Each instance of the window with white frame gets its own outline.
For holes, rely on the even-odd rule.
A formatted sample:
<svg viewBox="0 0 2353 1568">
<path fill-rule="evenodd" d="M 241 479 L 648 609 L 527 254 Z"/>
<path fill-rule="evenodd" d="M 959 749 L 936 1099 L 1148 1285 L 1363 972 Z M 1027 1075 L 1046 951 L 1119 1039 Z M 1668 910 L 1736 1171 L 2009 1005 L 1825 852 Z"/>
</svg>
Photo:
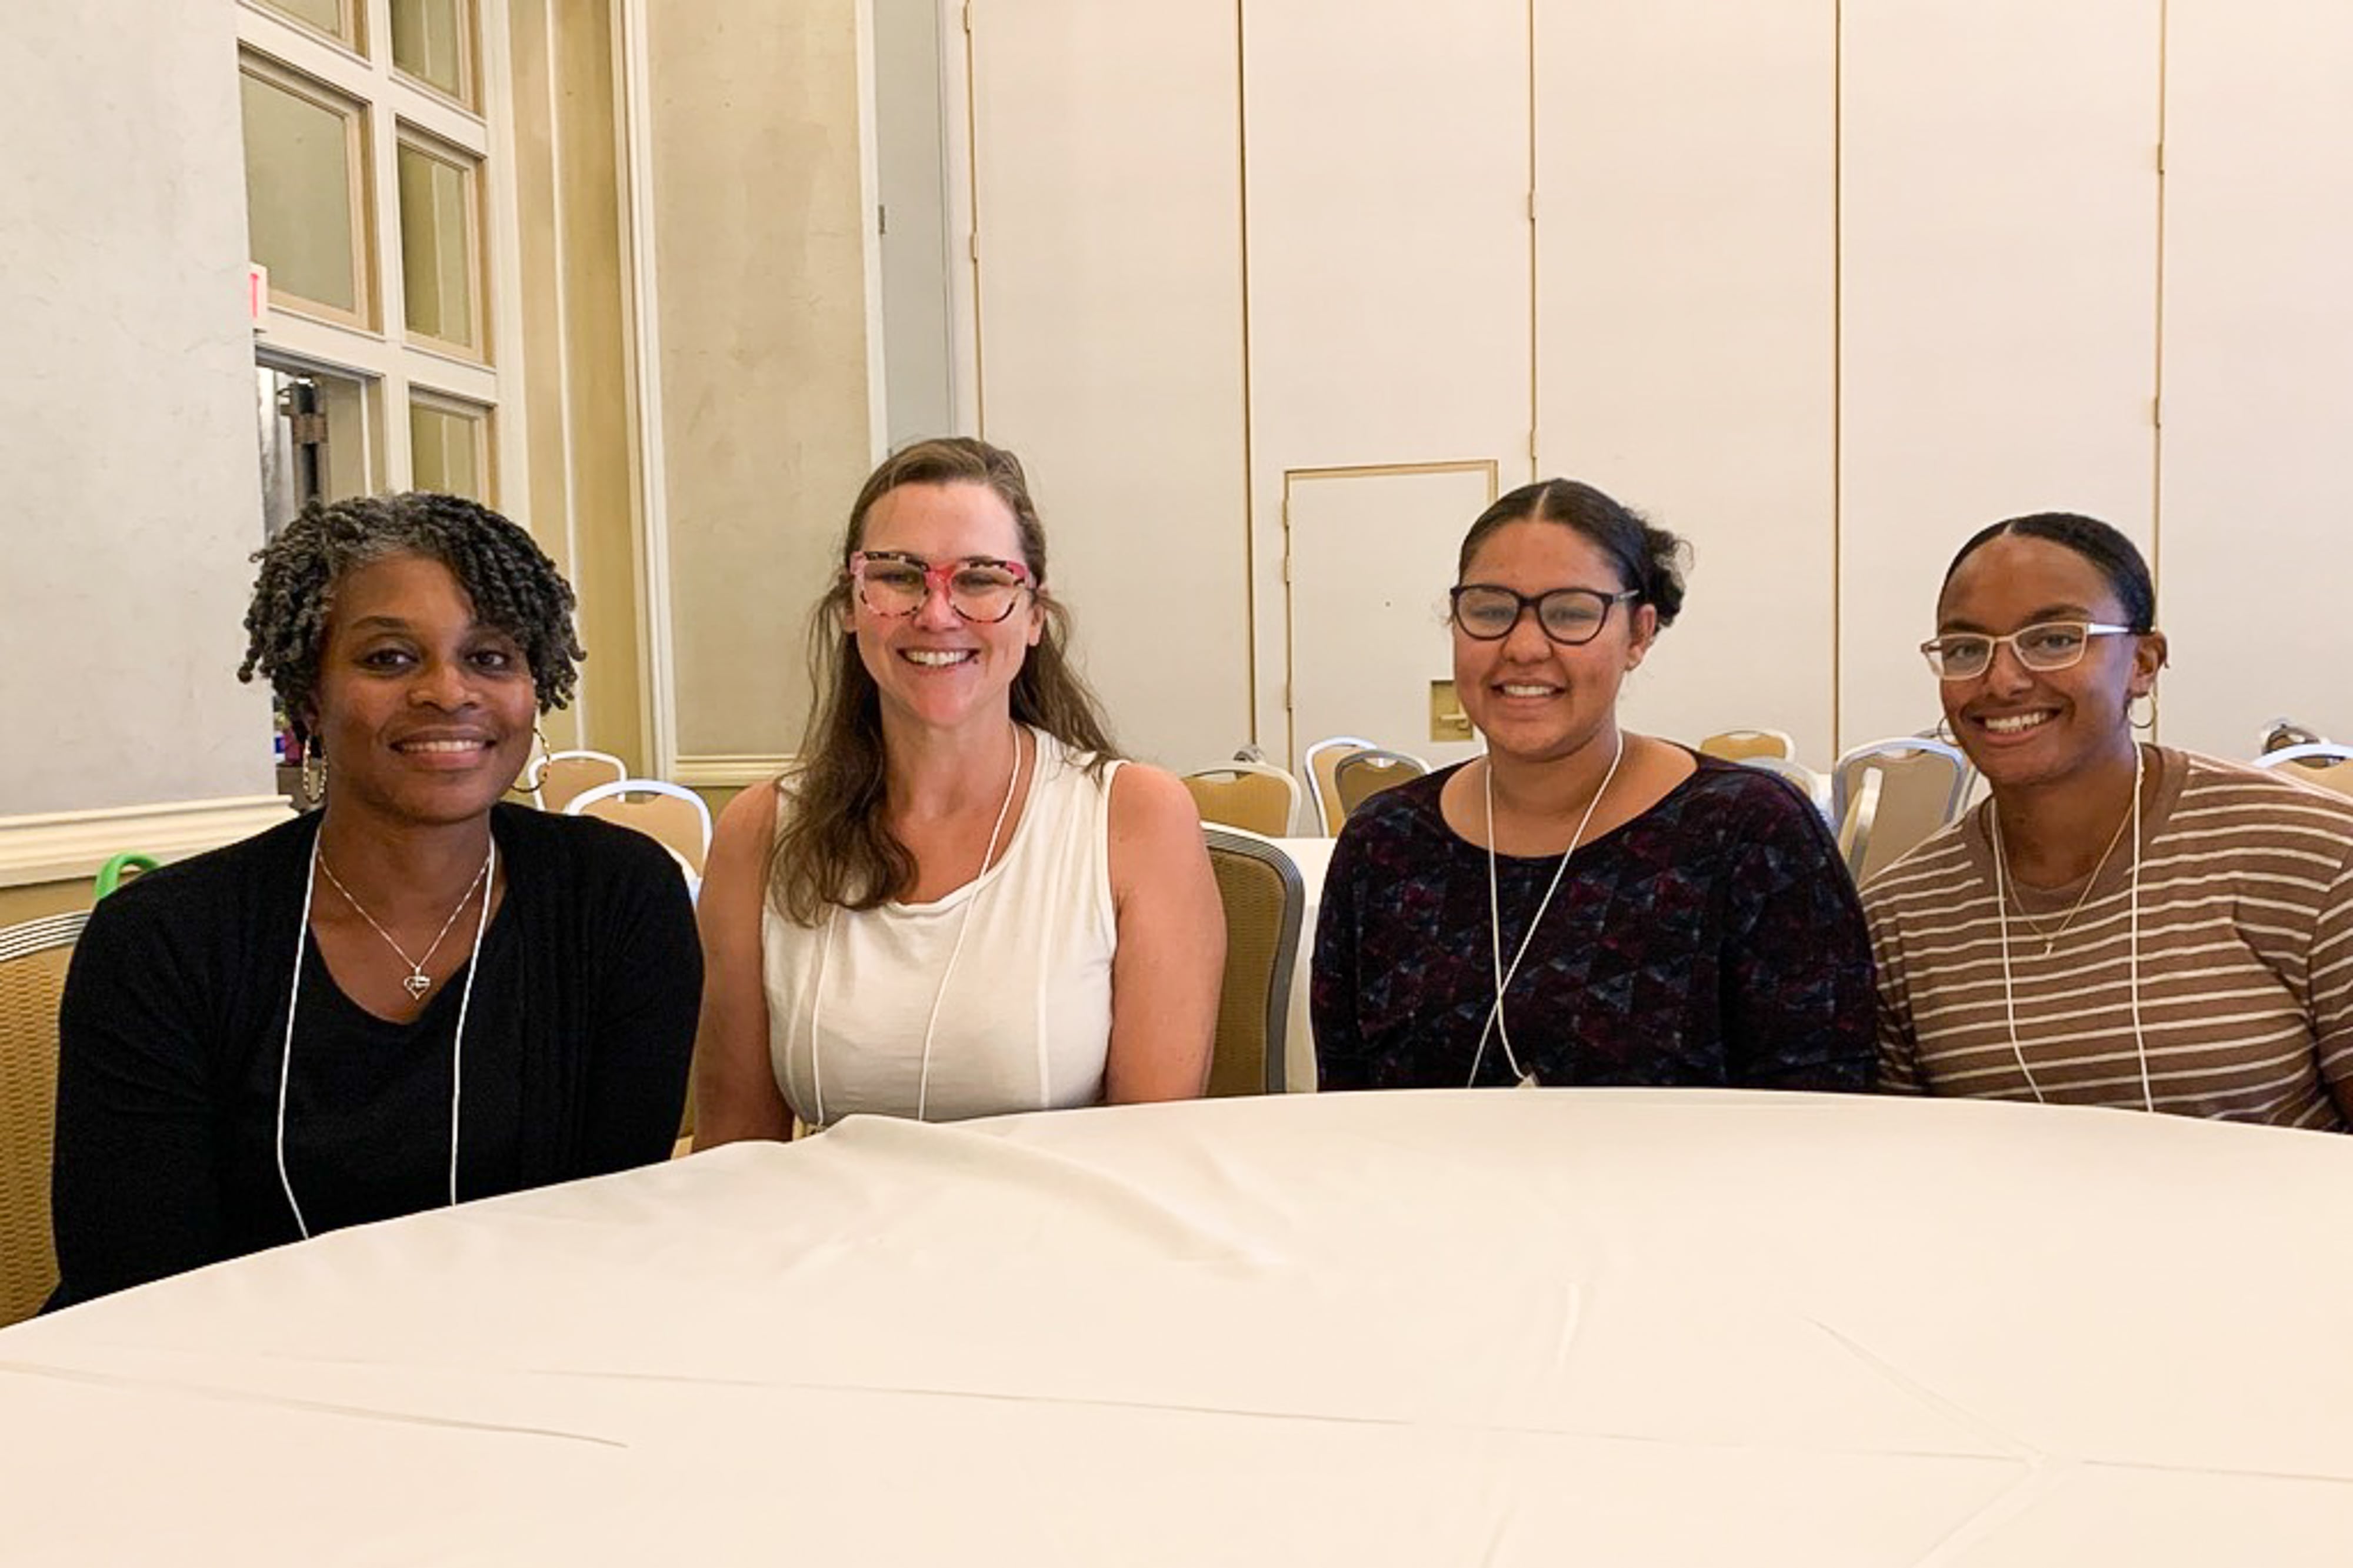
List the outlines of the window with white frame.
<svg viewBox="0 0 2353 1568">
<path fill-rule="evenodd" d="M 299 500 L 413 488 L 446 489 L 518 511 L 521 465 L 501 462 L 501 447 L 519 439 L 521 387 L 508 321 L 514 264 L 509 160 L 501 124 L 505 0 L 237 0 L 250 258 L 268 270 L 268 291 L 256 342 L 264 384 L 263 459 L 273 524 Z"/>
</svg>

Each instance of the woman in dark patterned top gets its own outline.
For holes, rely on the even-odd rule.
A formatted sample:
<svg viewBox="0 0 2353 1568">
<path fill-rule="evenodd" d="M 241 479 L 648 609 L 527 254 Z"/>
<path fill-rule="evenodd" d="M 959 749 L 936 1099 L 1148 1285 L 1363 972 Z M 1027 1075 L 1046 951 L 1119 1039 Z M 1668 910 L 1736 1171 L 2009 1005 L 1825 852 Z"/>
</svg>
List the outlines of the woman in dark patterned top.
<svg viewBox="0 0 2353 1568">
<path fill-rule="evenodd" d="M 1463 540 L 1452 602 L 1454 675 L 1462 707 L 1487 741 L 1486 756 L 1374 796 L 1346 824 L 1328 868 L 1316 938 L 1312 995 L 1321 1087 L 1328 1089 L 1526 1084 L 1867 1089 L 1875 1058 L 1872 963 L 1859 903 L 1820 816 L 1792 786 L 1767 773 L 1702 758 L 1673 743 L 1620 731 L 1618 689 L 1683 603 L 1678 540 L 1588 485 L 1556 479 L 1512 491 L 1478 518 Z"/>
</svg>

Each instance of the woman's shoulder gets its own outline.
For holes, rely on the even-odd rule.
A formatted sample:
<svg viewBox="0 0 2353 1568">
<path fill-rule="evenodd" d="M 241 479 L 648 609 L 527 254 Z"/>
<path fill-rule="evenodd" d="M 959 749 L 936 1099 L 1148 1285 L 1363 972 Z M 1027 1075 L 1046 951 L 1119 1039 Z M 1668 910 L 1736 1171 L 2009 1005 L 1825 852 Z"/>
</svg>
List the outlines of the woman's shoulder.
<svg viewBox="0 0 2353 1568">
<path fill-rule="evenodd" d="M 301 868 L 319 826 L 319 813 L 298 815 L 247 837 L 158 868 L 124 881 L 100 907 L 120 910 L 162 910 L 173 913 L 218 911 L 272 890 L 283 881 L 289 898 L 299 899 Z"/>
<path fill-rule="evenodd" d="M 2213 837 L 2218 845 L 2250 834 L 2290 838 L 2316 837 L 2336 844 L 2353 840 L 2353 798 L 2327 786 L 2299 778 L 2294 763 L 2265 768 L 2193 752 L 2167 752 L 2168 766 L 2178 762 L 2183 781 L 2168 826 Z"/>
<path fill-rule="evenodd" d="M 492 807 L 493 831 L 503 853 L 535 871 L 584 884 L 620 884 L 642 879 L 679 879 L 677 863 L 659 841 L 640 831 L 590 816 L 562 815 L 509 802 Z"/>
<path fill-rule="evenodd" d="M 1659 805 L 1672 808 L 1674 815 L 1722 827 L 1748 831 L 1821 823 L 1820 811 L 1795 783 L 1767 770 L 1694 752 L 1695 770 L 1689 779 L 1662 800 Z"/>
<path fill-rule="evenodd" d="M 77 946 L 97 952 L 118 945 L 150 952 L 159 943 L 195 963 L 206 952 L 223 958 L 247 947 L 249 935 L 280 917 L 289 933 L 299 917 L 307 853 L 319 826 L 319 813 L 296 816 L 250 837 L 161 867 L 130 879 L 94 906 Z"/>
</svg>

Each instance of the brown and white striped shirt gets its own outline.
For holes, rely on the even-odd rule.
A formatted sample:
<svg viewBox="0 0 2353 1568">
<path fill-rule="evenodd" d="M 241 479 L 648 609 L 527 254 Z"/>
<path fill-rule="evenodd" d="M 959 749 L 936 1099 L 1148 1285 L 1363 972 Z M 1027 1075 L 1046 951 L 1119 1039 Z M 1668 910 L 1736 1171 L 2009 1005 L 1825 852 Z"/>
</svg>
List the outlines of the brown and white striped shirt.
<svg viewBox="0 0 2353 1568">
<path fill-rule="evenodd" d="M 2353 1124 L 2353 799 L 2216 758 L 2152 748 L 2160 783 L 2142 824 L 2137 907 L 2138 1042 L 2135 1031 L 2133 856 L 2113 856 L 2071 922 L 2064 918 L 2084 884 L 2022 895 L 2045 942 L 2011 901 L 2008 912 L 2008 1002 L 1987 803 L 1873 879 L 1862 896 L 1878 968 L 1881 1085 L 1890 1090 L 2141 1108 L 2143 1043 L 2155 1109 L 2179 1114 L 2341 1131 Z"/>
</svg>

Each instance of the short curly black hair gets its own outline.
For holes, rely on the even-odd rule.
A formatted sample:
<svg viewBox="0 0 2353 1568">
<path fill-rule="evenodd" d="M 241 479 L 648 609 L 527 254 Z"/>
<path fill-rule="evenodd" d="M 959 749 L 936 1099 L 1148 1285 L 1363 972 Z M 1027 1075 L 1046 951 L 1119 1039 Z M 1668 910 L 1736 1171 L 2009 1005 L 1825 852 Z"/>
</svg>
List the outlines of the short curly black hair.
<svg viewBox="0 0 2353 1568">
<path fill-rule="evenodd" d="M 260 563 L 245 621 L 249 643 L 237 679 L 249 682 L 257 672 L 268 679 L 298 736 L 307 741 L 324 638 L 337 583 L 353 568 L 391 556 L 414 553 L 439 562 L 452 573 L 482 622 L 514 638 L 525 655 L 541 711 L 566 706 L 577 682 L 576 661 L 586 657 L 572 625 L 576 595 L 552 561 L 524 530 L 495 511 L 462 497 L 431 492 L 409 492 L 311 504 L 251 559 Z"/>
</svg>

